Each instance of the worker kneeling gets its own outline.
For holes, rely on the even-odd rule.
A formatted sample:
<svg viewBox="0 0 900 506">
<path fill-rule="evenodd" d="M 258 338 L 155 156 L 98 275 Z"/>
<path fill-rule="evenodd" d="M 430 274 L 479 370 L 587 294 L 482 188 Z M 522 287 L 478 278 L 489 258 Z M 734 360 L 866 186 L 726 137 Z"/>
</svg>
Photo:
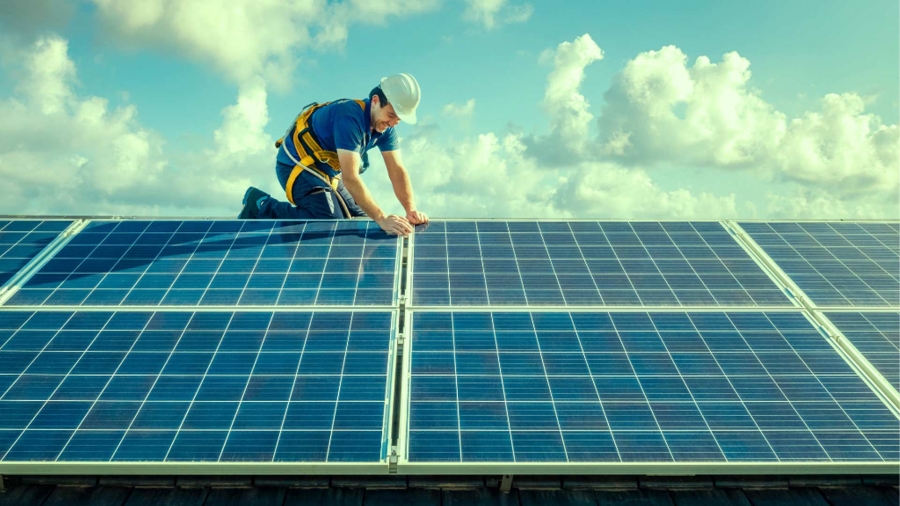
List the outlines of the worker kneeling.
<svg viewBox="0 0 900 506">
<path fill-rule="evenodd" d="M 310 104 L 299 114 L 282 139 L 277 140 L 276 174 L 287 197 L 287 202 L 281 202 L 253 186 L 246 191 L 239 219 L 338 219 L 368 216 L 389 234 L 407 235 L 412 232 L 412 225 L 427 223 L 427 216 L 416 209 L 411 182 L 401 159 L 398 140 L 393 127 L 401 121 L 416 124 L 416 109 L 420 100 L 419 85 L 413 76 L 401 73 L 382 79 L 365 100 L 339 100 L 323 104 Z M 360 176 L 369 167 L 367 151 L 376 146 L 380 149 L 396 196 L 406 212 L 406 216 L 386 215 L 374 200 Z"/>
</svg>

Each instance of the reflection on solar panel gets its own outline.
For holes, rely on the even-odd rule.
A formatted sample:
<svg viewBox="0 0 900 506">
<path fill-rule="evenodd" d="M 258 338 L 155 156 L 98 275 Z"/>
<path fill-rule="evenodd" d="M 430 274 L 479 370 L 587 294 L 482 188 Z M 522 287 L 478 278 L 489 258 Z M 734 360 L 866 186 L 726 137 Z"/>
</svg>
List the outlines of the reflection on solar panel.
<svg viewBox="0 0 900 506">
<path fill-rule="evenodd" d="M 8 301 L 6 305 L 110 306 L 206 306 L 392 305 L 396 297 L 395 287 L 398 239 L 387 235 L 370 221 L 322 222 L 224 221 L 101 221 L 92 223 L 74 238 Z"/>
<path fill-rule="evenodd" d="M 900 234 L 897 223 L 821 223 L 739 223 L 752 238 L 807 295 L 818 306 L 860 307 L 865 306 L 900 307 Z"/>
<path fill-rule="evenodd" d="M 129 461 L 378 462 L 383 460 L 389 386 L 387 380 L 394 315 L 390 312 L 54 312 L 0 311 L 0 456 L 3 462 L 32 461 Z"/>
<path fill-rule="evenodd" d="M 800 313 L 722 312 L 661 313 L 537 312 L 417 312 L 413 313 L 408 412 L 408 461 L 413 462 L 653 462 L 898 461 L 900 444 L 900 422 Z"/>
<path fill-rule="evenodd" d="M 39 220 L 18 220 L 12 221 L 2 220 L 0 224 L 0 286 L 2 286 L 54 239 L 73 222 L 64 220 L 43 221 Z"/>
<path fill-rule="evenodd" d="M 413 257 L 413 304 L 420 306 L 598 306 L 676 306 L 791 305 L 785 296 L 719 223 L 629 222 L 496 222 L 437 222 L 415 235 Z"/>
<path fill-rule="evenodd" d="M 824 314 L 869 362 L 893 385 L 895 389 L 900 390 L 900 313 L 892 312 L 828 312 Z"/>
</svg>

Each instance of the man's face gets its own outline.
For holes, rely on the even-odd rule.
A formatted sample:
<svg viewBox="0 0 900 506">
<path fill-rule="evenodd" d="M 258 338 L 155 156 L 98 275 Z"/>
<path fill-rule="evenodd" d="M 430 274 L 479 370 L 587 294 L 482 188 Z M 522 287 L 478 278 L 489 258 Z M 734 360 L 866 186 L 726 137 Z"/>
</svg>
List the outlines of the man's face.
<svg viewBox="0 0 900 506">
<path fill-rule="evenodd" d="M 385 131 L 388 128 L 397 125 L 401 120 L 396 114 L 392 105 L 390 104 L 384 107 L 380 107 L 378 96 L 372 96 L 372 125 L 375 130 L 380 133 Z"/>
</svg>

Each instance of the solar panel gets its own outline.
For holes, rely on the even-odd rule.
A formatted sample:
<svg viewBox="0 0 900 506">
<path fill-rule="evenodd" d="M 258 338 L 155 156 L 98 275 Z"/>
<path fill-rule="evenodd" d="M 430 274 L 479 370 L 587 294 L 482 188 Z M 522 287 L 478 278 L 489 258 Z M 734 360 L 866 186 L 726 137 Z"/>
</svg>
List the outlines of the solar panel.
<svg viewBox="0 0 900 506">
<path fill-rule="evenodd" d="M 412 294 L 411 303 L 417 306 L 677 306 L 791 306 L 789 299 L 718 222 L 456 222 L 433 222 L 426 230 L 416 233 L 413 240 Z"/>
<path fill-rule="evenodd" d="M 409 463 L 541 463 L 700 462 L 899 462 L 900 421 L 800 312 L 412 312 L 411 356 L 404 396 L 407 444 L 404 455 Z"/>
<path fill-rule="evenodd" d="M 99 221 L 91 223 L 62 249 L 6 303 L 15 306 L 358 306 L 393 305 L 396 299 L 398 239 L 387 235 L 370 221 L 317 222 L 231 221 Z"/>
<path fill-rule="evenodd" d="M 0 287 L 7 283 L 13 276 L 73 222 L 69 220 L 0 220 Z"/>
<path fill-rule="evenodd" d="M 388 373 L 393 362 L 394 313 L 385 311 L 245 312 L 60 311 L 0 311 L 0 470 L 9 470 L 23 462 L 330 462 L 377 463 L 385 459 L 391 378 Z"/>
<path fill-rule="evenodd" d="M 750 236 L 809 297 L 819 307 L 900 307 L 900 235 L 896 223 L 840 222 L 819 222 L 755 223 L 739 223 Z"/>
<path fill-rule="evenodd" d="M 900 392 L 900 313 L 894 312 L 828 312 L 824 314 L 869 362 Z"/>
</svg>

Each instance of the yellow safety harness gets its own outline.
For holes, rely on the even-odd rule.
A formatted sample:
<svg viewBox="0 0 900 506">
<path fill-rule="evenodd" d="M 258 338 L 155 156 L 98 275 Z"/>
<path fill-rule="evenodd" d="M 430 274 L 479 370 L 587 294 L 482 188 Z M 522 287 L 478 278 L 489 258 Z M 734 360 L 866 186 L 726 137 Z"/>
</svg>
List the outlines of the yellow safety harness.
<svg viewBox="0 0 900 506">
<path fill-rule="evenodd" d="M 336 172 L 340 173 L 341 169 L 338 154 L 334 151 L 324 150 L 314 135 L 309 120 L 315 111 L 332 103 L 328 102 L 321 104 L 313 103 L 306 106 L 296 118 L 283 137 L 275 142 L 275 147 L 280 149 L 285 138 L 290 134 L 299 159 L 295 159 L 288 149 L 283 149 L 295 165 L 288 179 L 285 190 L 287 198 L 292 204 L 296 205 L 292 193 L 292 187 L 298 176 L 305 170 L 319 178 L 334 190 L 337 195 L 346 216 L 350 216 L 349 210 L 337 191 L 340 175 L 333 177 L 317 168 L 316 163 L 324 163 L 328 165 Z M 366 105 L 363 100 L 353 100 L 365 111 Z"/>
</svg>

